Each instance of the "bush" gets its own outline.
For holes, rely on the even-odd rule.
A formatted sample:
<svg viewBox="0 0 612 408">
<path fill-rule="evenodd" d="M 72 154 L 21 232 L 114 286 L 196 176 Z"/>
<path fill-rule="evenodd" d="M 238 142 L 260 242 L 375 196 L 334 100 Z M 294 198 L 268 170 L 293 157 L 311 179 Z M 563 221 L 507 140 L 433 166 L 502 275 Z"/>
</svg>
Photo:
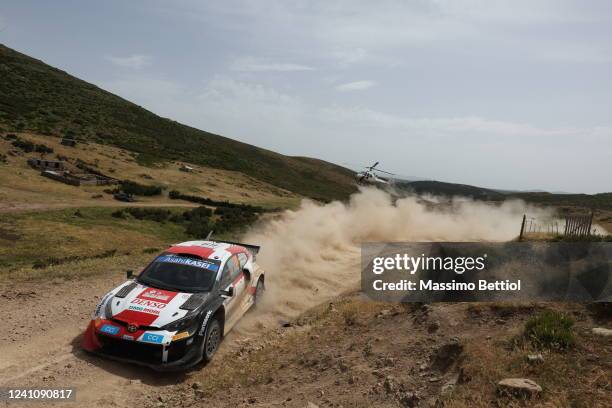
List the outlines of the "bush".
<svg viewBox="0 0 612 408">
<path fill-rule="evenodd" d="M 194 196 L 180 193 L 179 191 L 173 190 L 169 192 L 169 199 L 179 199 L 183 200 L 211 206 L 229 208 L 239 208 L 245 210 L 256 212 L 260 212 L 271 211 L 258 206 L 254 206 L 246 204 L 234 203 L 227 201 L 219 201 L 204 197 Z"/>
<path fill-rule="evenodd" d="M 197 238 L 205 238 L 211 230 L 216 228 L 215 225 L 210 218 L 212 212 L 209 208 L 203 207 L 199 207 L 183 213 L 183 218 L 188 221 L 186 228 L 186 233 Z"/>
<path fill-rule="evenodd" d="M 117 218 L 125 219 L 126 217 L 126 215 L 124 211 L 122 210 L 117 210 L 112 213 L 111 214 L 112 217 Z"/>
<path fill-rule="evenodd" d="M 215 224 L 215 231 L 219 233 L 230 232 L 228 231 L 244 229 L 244 227 L 256 221 L 258 217 L 256 213 L 249 209 L 235 208 L 226 208 L 220 207 L 215 209 L 214 215 L 219 216 L 219 218 Z"/>
<path fill-rule="evenodd" d="M 39 144 L 35 145 L 35 151 L 39 153 L 53 153 L 54 151 L 53 149 L 43 144 Z"/>
<path fill-rule="evenodd" d="M 159 222 L 167 221 L 171 214 L 169 210 L 160 209 L 156 208 L 129 208 L 124 210 L 135 218 L 141 220 L 147 220 Z"/>
<path fill-rule="evenodd" d="M 572 328 L 574 323 L 573 319 L 561 313 L 553 311 L 545 311 L 531 318 L 525 324 L 524 335 L 536 348 L 560 349 L 564 349 L 573 345 L 575 340 Z"/>
<path fill-rule="evenodd" d="M 119 190 L 129 194 L 143 196 L 152 196 L 161 195 L 163 189 L 159 186 L 144 185 L 131 181 L 126 180 L 121 182 Z"/>
<path fill-rule="evenodd" d="M 32 142 L 24 140 L 18 138 L 18 139 L 13 141 L 11 144 L 15 147 L 27 153 L 33 152 L 35 148 L 35 146 Z"/>
</svg>

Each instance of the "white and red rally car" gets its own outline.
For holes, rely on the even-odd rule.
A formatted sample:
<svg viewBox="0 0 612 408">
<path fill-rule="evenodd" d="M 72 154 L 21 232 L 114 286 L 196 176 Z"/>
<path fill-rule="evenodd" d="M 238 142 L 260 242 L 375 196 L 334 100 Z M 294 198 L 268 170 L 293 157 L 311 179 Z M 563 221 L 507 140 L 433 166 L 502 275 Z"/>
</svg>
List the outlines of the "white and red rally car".
<svg viewBox="0 0 612 408">
<path fill-rule="evenodd" d="M 112 358 L 139 363 L 158 369 L 180 369 L 192 366 L 202 360 L 209 361 L 217 350 L 221 340 L 263 293 L 264 285 L 264 271 L 255 263 L 255 257 L 259 250 L 257 246 L 221 241 L 191 241 L 172 246 L 157 257 L 134 278 L 127 281 L 106 294 L 97 306 L 93 318 L 84 335 L 82 345 L 85 350 L 106 355 Z"/>
</svg>

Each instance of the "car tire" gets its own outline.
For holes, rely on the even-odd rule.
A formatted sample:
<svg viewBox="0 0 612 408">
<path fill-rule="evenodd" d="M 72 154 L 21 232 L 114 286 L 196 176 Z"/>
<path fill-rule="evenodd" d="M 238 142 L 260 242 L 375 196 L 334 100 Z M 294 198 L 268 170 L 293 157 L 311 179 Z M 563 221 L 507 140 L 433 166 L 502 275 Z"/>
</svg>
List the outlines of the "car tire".
<svg viewBox="0 0 612 408">
<path fill-rule="evenodd" d="M 218 349 L 222 339 L 222 332 L 221 325 L 218 318 L 213 318 L 208 325 L 202 346 L 203 350 L 203 358 L 205 362 L 210 362 Z"/>
<path fill-rule="evenodd" d="M 257 283 L 254 295 L 254 299 L 253 300 L 254 306 L 256 306 L 259 298 L 263 295 L 265 288 L 264 284 L 262 279 L 259 279 Z"/>
</svg>

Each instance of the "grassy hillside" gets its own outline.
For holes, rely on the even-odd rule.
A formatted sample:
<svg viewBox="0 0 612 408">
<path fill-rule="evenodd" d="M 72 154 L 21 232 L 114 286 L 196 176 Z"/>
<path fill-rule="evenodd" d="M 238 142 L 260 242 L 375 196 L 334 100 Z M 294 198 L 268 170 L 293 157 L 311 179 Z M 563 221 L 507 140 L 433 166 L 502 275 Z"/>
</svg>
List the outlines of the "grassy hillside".
<svg viewBox="0 0 612 408">
<path fill-rule="evenodd" d="M 315 198 L 326 200 L 345 197 L 354 190 L 351 171 L 340 166 L 309 159 L 289 157 L 224 137 L 199 130 L 156 115 L 130 102 L 35 59 L 0 45 L 0 126 L 10 131 L 30 131 L 45 135 L 68 136 L 105 144 L 111 144 L 138 153 L 138 161 L 145 164 L 168 160 L 178 160 L 222 169 L 240 171 L 247 175 L 293 192 Z"/>
<path fill-rule="evenodd" d="M 436 195 L 469 197 L 477 200 L 492 201 L 502 201 L 508 199 L 520 199 L 531 203 L 552 206 L 573 206 L 591 209 L 608 210 L 612 210 L 612 193 L 586 194 L 557 194 L 545 192 L 502 192 L 490 189 L 475 186 L 435 181 L 416 181 L 412 182 L 399 182 L 397 185 L 399 189 L 415 192 L 419 194 L 429 194 Z"/>
<path fill-rule="evenodd" d="M 545 205 L 560 206 L 576 206 L 594 209 L 608 210 L 612 210 L 612 192 L 595 194 L 556 194 L 545 192 L 530 192 L 528 193 L 513 193 L 509 196 L 522 199 L 526 201 Z"/>
<path fill-rule="evenodd" d="M 416 181 L 412 182 L 402 182 L 398 183 L 398 188 L 413 191 L 419 194 L 426 194 L 450 196 L 457 196 L 468 197 L 479 200 L 494 201 L 503 200 L 507 197 L 505 195 L 496 191 L 484 188 L 469 185 L 450 183 L 435 181 Z"/>
</svg>

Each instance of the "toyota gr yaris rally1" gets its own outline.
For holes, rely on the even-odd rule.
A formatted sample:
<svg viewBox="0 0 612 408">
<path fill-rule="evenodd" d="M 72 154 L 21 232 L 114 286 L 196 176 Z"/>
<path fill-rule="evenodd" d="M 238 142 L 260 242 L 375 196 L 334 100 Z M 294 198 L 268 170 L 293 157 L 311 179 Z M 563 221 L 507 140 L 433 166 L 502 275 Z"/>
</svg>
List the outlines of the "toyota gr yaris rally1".
<svg viewBox="0 0 612 408">
<path fill-rule="evenodd" d="M 256 246 L 217 241 L 191 241 L 172 246 L 154 259 L 138 276 L 123 283 L 105 295 L 97 306 L 93 317 L 84 335 L 82 345 L 85 350 L 105 355 L 112 358 L 144 364 L 156 369 L 170 369 L 190 367 L 202 360 L 209 361 L 216 352 L 223 337 L 257 301 L 264 288 L 264 271 L 255 263 L 255 257 L 260 248 Z"/>
</svg>

